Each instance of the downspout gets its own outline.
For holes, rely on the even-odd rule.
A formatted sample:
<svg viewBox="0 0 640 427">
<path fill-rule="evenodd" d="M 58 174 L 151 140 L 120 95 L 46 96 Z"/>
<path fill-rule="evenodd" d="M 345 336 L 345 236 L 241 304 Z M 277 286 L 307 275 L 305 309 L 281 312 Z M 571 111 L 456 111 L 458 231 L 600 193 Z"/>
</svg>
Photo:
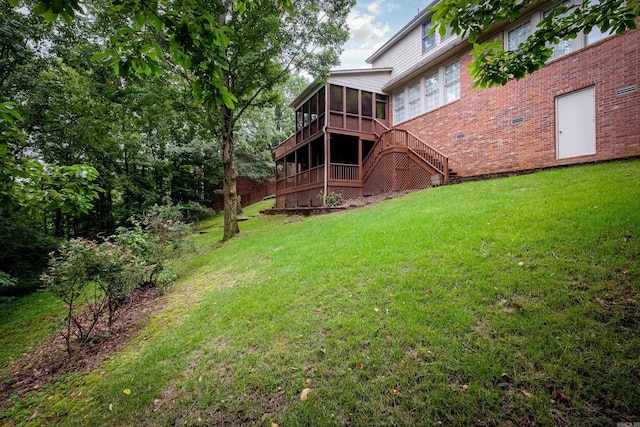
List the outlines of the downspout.
<svg viewBox="0 0 640 427">
<path fill-rule="evenodd" d="M 325 164 L 324 176 L 323 197 L 323 207 L 327 206 L 326 205 L 326 200 L 328 188 L 329 159 L 328 156 L 328 144 L 329 144 L 326 131 L 329 118 L 329 113 L 326 111 L 330 111 L 329 106 L 329 84 L 325 84 L 325 109 L 324 114 L 325 118 L 323 127 L 322 131 L 324 136 L 323 138 L 324 142 Z"/>
</svg>

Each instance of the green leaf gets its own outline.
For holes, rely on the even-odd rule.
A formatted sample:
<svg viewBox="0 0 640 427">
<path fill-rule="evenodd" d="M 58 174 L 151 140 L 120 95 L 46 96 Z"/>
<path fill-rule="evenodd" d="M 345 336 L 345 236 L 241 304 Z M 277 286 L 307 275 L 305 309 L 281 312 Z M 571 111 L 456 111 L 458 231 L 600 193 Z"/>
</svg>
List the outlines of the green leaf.
<svg viewBox="0 0 640 427">
<path fill-rule="evenodd" d="M 33 13 L 40 15 L 44 14 L 49 8 L 49 4 L 46 2 L 42 1 L 35 6 L 33 10 Z"/>
<path fill-rule="evenodd" d="M 51 10 L 54 12 L 52 13 L 59 14 L 64 8 L 64 0 L 52 0 L 51 5 Z"/>
<path fill-rule="evenodd" d="M 10 5 L 13 7 L 17 7 L 19 5 L 20 1 L 21 0 L 9 0 Z"/>
<path fill-rule="evenodd" d="M 47 21 L 52 22 L 56 20 L 58 16 L 58 14 L 49 9 L 43 15 L 43 16 Z"/>
</svg>

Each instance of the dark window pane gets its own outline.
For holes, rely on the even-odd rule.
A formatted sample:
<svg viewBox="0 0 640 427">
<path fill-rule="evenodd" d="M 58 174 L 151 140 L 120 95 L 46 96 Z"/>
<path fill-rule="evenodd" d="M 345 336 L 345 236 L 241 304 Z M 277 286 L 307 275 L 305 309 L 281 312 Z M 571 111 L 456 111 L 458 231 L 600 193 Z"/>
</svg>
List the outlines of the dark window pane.
<svg viewBox="0 0 640 427">
<path fill-rule="evenodd" d="M 304 124 L 304 126 L 307 126 L 309 123 L 309 101 L 307 101 L 303 106 Z"/>
<path fill-rule="evenodd" d="M 386 119 L 386 103 L 384 102 L 377 101 L 376 104 L 376 118 L 379 119 Z"/>
<path fill-rule="evenodd" d="M 347 113 L 356 114 L 358 114 L 358 90 L 356 89 L 347 88 L 346 103 L 346 109 Z"/>
<path fill-rule="evenodd" d="M 330 88 L 330 108 L 332 111 L 336 111 L 340 112 L 343 111 L 343 91 L 341 86 L 337 86 L 331 85 Z"/>
<path fill-rule="evenodd" d="M 323 87 L 318 93 L 319 105 L 318 110 L 318 114 L 323 114 L 325 111 L 325 90 Z"/>
<path fill-rule="evenodd" d="M 311 119 L 309 120 L 313 121 L 317 119 L 317 95 L 314 95 L 310 100 L 310 111 Z"/>
<path fill-rule="evenodd" d="M 373 97 L 371 92 L 367 92 L 363 91 L 361 94 L 362 112 L 362 116 L 368 117 L 372 117 L 372 99 Z"/>
</svg>

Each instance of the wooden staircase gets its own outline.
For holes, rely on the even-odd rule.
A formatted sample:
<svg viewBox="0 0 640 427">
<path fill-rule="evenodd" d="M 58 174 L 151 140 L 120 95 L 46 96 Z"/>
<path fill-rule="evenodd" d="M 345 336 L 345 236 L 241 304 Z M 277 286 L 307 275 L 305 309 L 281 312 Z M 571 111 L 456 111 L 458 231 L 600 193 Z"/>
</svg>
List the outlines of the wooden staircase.
<svg viewBox="0 0 640 427">
<path fill-rule="evenodd" d="M 456 173 L 450 170 L 448 164 L 448 159 L 445 155 L 429 145 L 410 132 L 402 129 L 390 129 L 376 120 L 374 120 L 375 127 L 374 131 L 377 137 L 373 147 L 366 157 L 363 162 L 363 182 L 367 179 L 372 172 L 384 152 L 395 147 L 401 147 L 406 148 L 408 152 L 413 154 L 442 176 L 442 184 L 447 183 L 450 176 L 454 176 Z"/>
</svg>

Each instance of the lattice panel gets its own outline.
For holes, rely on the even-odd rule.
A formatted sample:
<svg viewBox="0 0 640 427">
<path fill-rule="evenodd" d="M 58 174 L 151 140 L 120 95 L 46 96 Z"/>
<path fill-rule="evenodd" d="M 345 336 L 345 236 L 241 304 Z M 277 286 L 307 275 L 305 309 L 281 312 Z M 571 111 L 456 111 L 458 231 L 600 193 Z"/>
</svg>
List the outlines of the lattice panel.
<svg viewBox="0 0 640 427">
<path fill-rule="evenodd" d="M 301 191 L 296 193 L 297 195 L 297 207 L 308 207 L 309 205 L 308 198 L 309 192 L 307 191 Z"/>
<path fill-rule="evenodd" d="M 284 195 L 280 195 L 276 196 L 276 203 L 275 207 L 280 209 L 285 207 L 286 200 Z"/>
<path fill-rule="evenodd" d="M 409 175 L 410 179 L 408 185 L 408 189 L 423 189 L 432 187 L 432 182 L 430 173 L 421 167 L 414 161 L 410 160 L 409 163 Z"/>
<path fill-rule="evenodd" d="M 402 191 L 407 189 L 407 185 L 408 165 L 409 160 L 406 153 L 393 153 L 393 167 L 395 171 L 395 179 L 393 183 L 393 191 Z"/>
<path fill-rule="evenodd" d="M 388 153 L 389 154 L 383 154 L 378 162 L 368 177 L 364 184 L 363 191 L 364 195 L 380 194 L 393 191 L 393 178 L 392 173 L 393 161 L 392 154 Z"/>
<path fill-rule="evenodd" d="M 332 191 L 338 194 L 341 194 L 344 201 L 353 199 L 357 199 L 360 195 L 360 189 L 355 187 L 331 187 L 330 191 Z"/>
</svg>

